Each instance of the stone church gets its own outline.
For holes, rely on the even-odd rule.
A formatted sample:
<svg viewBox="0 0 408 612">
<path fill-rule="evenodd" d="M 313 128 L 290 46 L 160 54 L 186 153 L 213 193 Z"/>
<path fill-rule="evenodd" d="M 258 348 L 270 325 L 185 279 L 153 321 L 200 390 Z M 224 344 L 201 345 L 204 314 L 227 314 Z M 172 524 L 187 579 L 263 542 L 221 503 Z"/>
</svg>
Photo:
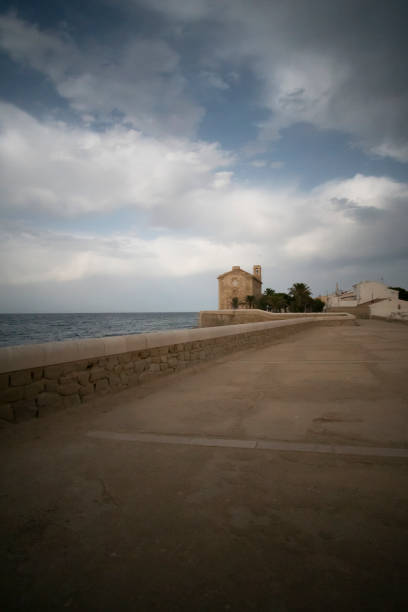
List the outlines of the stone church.
<svg viewBox="0 0 408 612">
<path fill-rule="evenodd" d="M 219 309 L 232 309 L 232 298 L 237 297 L 239 301 L 239 308 L 248 308 L 246 300 L 247 295 L 252 295 L 256 298 L 260 297 L 262 292 L 261 266 L 254 265 L 252 274 L 240 268 L 240 266 L 233 266 L 231 271 L 225 272 L 218 277 L 219 287 Z"/>
</svg>

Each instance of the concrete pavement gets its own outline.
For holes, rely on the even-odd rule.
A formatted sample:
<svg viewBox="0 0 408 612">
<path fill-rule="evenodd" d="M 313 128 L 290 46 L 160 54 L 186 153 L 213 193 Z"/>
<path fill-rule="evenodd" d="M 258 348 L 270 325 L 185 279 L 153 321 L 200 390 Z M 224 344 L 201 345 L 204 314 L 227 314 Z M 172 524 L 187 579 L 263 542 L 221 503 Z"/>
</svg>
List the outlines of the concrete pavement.
<svg viewBox="0 0 408 612">
<path fill-rule="evenodd" d="M 1 433 L 1 486 L 2 598 L 6 610 L 327 610 L 403 610 L 408 604 L 406 593 L 408 526 L 408 450 L 408 327 L 379 321 L 361 321 L 357 327 L 312 328 L 265 348 L 242 351 L 196 371 L 156 381 L 79 408 L 15 426 L 4 424 Z M 382 449 L 400 453 L 400 457 L 385 457 Z"/>
</svg>

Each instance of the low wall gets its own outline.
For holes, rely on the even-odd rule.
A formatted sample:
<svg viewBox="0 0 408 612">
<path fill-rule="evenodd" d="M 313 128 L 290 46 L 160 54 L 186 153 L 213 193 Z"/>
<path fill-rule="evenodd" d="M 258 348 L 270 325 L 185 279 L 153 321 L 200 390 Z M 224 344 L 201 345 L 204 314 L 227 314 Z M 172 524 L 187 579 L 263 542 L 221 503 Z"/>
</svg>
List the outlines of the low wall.
<svg viewBox="0 0 408 612">
<path fill-rule="evenodd" d="M 324 320 L 303 317 L 293 321 L 277 321 L 200 329 L 180 330 L 86 340 L 80 340 L 1 348 L 0 353 L 0 418 L 15 422 L 44 415 L 55 410 L 79 405 L 95 397 L 115 392 L 139 384 L 147 379 L 171 374 L 244 348 L 258 346 L 275 341 L 303 329 L 316 325 L 338 325 L 353 323 L 354 318 L 334 317 Z"/>
<path fill-rule="evenodd" d="M 405 321 L 403 320 L 408 320 L 408 301 L 405 301 L 397 299 L 386 299 L 370 304 L 370 318 L 378 318 L 398 320 Z"/>
<path fill-rule="evenodd" d="M 275 313 L 257 309 L 227 309 L 229 310 L 206 311 L 199 312 L 199 328 L 208 327 L 230 325 L 234 325 L 248 323 L 260 322 L 305 319 L 326 319 L 334 315 L 329 313 Z M 342 316 L 348 316 L 348 314 L 341 311 L 335 315 Z"/>
<path fill-rule="evenodd" d="M 370 319 L 370 310 L 368 304 L 361 304 L 355 307 L 331 307 L 327 309 L 327 314 L 333 314 L 346 313 L 354 315 L 356 318 L 365 319 Z"/>
</svg>

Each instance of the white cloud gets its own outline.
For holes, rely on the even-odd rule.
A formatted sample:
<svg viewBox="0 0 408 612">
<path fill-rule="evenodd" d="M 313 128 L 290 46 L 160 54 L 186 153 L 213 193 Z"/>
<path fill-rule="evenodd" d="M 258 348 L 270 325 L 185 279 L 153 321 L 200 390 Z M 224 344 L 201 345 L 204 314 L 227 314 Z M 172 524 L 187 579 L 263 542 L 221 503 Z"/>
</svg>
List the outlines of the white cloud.
<svg viewBox="0 0 408 612">
<path fill-rule="evenodd" d="M 268 163 L 264 160 L 255 160 L 251 162 L 251 165 L 255 167 L 260 168 L 265 167 L 267 164 Z"/>
<path fill-rule="evenodd" d="M 10 105 L 0 104 L 0 126 L 2 133 L 0 144 L 0 175 L 3 187 L 2 206 L 43 209 L 57 215 L 70 215 L 96 211 L 100 212 L 127 206 L 146 209 L 161 205 L 165 206 L 182 197 L 187 197 L 189 192 L 209 185 L 218 175 L 218 187 L 228 182 L 230 175 L 216 172 L 221 168 L 230 165 L 232 159 L 215 144 L 177 139 L 161 140 L 145 137 L 139 132 L 118 127 L 99 133 L 87 129 L 73 128 L 60 123 L 43 123 Z"/>
<path fill-rule="evenodd" d="M 116 277 L 137 279 L 140 283 L 147 278 L 166 276 L 172 278 L 191 276 L 230 267 L 230 261 L 251 261 L 256 259 L 256 245 L 242 242 L 224 244 L 219 241 L 213 241 L 208 238 L 163 236 L 152 239 L 145 239 L 135 234 L 130 233 L 107 235 L 74 234 L 46 231 L 37 232 L 16 230 L 1 233 L 0 256 L 3 264 L 0 273 L 0 284 L 21 285 L 48 281 L 65 282 L 99 276 L 107 278 Z"/>
<path fill-rule="evenodd" d="M 297 268 L 329 261 L 337 265 L 351 258 L 358 268 L 358 262 L 372 260 L 373 271 L 378 260 L 407 258 L 405 219 L 408 200 L 408 185 L 388 178 L 357 175 L 351 178 L 324 183 L 306 194 L 294 186 L 253 188 L 239 181 L 230 168 L 234 160 L 217 145 L 172 139 L 163 141 L 142 136 L 139 132 L 114 128 L 103 133 L 69 127 L 60 123 L 43 123 L 8 105 L 1 105 L 0 110 L 1 130 L 0 163 L 3 192 L 2 205 L 9 216 L 18 218 L 21 210 L 33 214 L 46 210 L 62 223 L 67 217 L 75 215 L 79 229 L 82 215 L 92 213 L 103 220 L 104 213 L 127 206 L 143 210 L 147 216 L 149 237 L 131 229 L 118 233 L 106 231 L 103 235 L 73 231 L 11 229 L 2 236 L 0 254 L 3 264 L 0 282 L 7 285 L 47 282 L 67 282 L 96 277 L 130 279 L 143 285 L 148 277 L 181 278 L 208 273 L 215 275 L 233 265 L 249 267 L 256 261 L 297 277 Z"/>
<path fill-rule="evenodd" d="M 378 278 L 378 262 L 407 260 L 408 256 L 406 242 L 406 213 L 408 202 L 408 185 L 388 178 L 357 175 L 351 178 L 327 182 L 306 193 L 291 185 L 252 188 L 233 174 L 234 159 L 217 145 L 180 139 L 149 138 L 134 130 L 115 128 L 99 133 L 86 128 L 73 128 L 61 123 L 42 122 L 9 105 L 0 105 L 0 175 L 3 191 L 1 204 L 10 219 L 45 211 L 53 215 L 55 225 L 60 224 L 61 230 L 26 230 L 21 219 L 17 227 L 5 224 L 0 243 L 1 272 L 0 281 L 4 287 L 85 281 L 94 278 L 104 279 L 108 291 L 115 279 L 123 279 L 123 287 L 130 282 L 143 289 L 152 277 L 159 279 L 181 279 L 208 274 L 214 276 L 236 264 L 249 269 L 257 261 L 270 268 L 277 278 L 284 273 L 288 283 L 299 278 L 306 281 L 329 262 L 333 269 L 346 265 L 352 266 L 355 281 L 360 280 L 359 270 L 364 269 L 364 277 Z M 120 233 L 107 230 L 102 234 L 80 231 L 82 217 L 92 212 L 102 223 L 105 213 L 125 207 L 143 210 L 149 234 L 130 228 Z M 64 221 L 75 216 L 77 231 L 64 229 Z"/>
</svg>

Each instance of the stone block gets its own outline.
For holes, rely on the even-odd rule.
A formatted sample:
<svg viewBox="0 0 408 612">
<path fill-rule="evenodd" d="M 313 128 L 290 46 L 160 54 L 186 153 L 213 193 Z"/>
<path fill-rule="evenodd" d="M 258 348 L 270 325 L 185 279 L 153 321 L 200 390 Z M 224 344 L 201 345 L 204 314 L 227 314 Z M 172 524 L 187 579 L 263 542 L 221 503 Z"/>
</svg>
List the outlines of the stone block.
<svg viewBox="0 0 408 612">
<path fill-rule="evenodd" d="M 86 368 L 87 362 L 82 361 L 80 362 L 76 361 L 76 362 L 64 364 L 63 367 L 63 376 L 67 376 L 72 374 L 72 373 Z"/>
<path fill-rule="evenodd" d="M 67 396 L 63 398 L 63 404 L 64 408 L 66 408 L 77 407 L 81 405 L 81 401 L 79 396 L 78 394 L 74 394 L 74 395 Z"/>
<path fill-rule="evenodd" d="M 88 360 L 83 360 L 75 362 L 75 370 L 78 371 L 83 371 L 89 369 L 88 367 L 92 362 Z"/>
<path fill-rule="evenodd" d="M 136 374 L 139 374 L 145 370 L 145 366 L 146 366 L 145 362 L 142 360 L 134 363 L 134 370 Z"/>
<path fill-rule="evenodd" d="M 13 404 L 14 420 L 17 422 L 28 420 L 33 418 L 38 417 L 39 410 L 34 400 L 19 400 Z"/>
<path fill-rule="evenodd" d="M 24 399 L 28 400 L 35 399 L 38 395 L 38 394 L 44 390 L 44 386 L 45 386 L 43 381 L 36 381 L 24 387 Z"/>
<path fill-rule="evenodd" d="M 146 350 L 142 350 L 141 352 L 140 350 L 140 357 L 143 359 L 145 359 L 149 357 L 150 355 L 150 351 Z"/>
<path fill-rule="evenodd" d="M 189 361 L 191 359 L 191 355 L 190 351 L 185 351 L 183 355 L 184 355 L 184 361 Z"/>
<path fill-rule="evenodd" d="M 52 393 L 56 393 L 58 388 L 58 384 L 57 380 L 44 380 L 45 390 Z"/>
<path fill-rule="evenodd" d="M 6 389 L 9 385 L 9 374 L 0 374 L 0 389 Z"/>
<path fill-rule="evenodd" d="M 0 419 L 5 420 L 9 422 L 11 422 L 15 421 L 15 417 L 14 412 L 12 405 L 13 404 L 3 404 L 1 405 L 0 406 Z"/>
<path fill-rule="evenodd" d="M 78 373 L 76 378 L 79 383 L 79 384 L 84 386 L 88 385 L 89 381 L 90 374 L 89 371 L 84 371 Z"/>
<path fill-rule="evenodd" d="M 131 354 L 129 353 L 126 353 L 119 355 L 118 358 L 121 363 L 127 363 L 131 361 Z"/>
<path fill-rule="evenodd" d="M 98 393 L 105 393 L 109 391 L 109 383 L 108 379 L 104 378 L 105 379 L 100 379 L 96 381 L 95 388 L 95 392 Z"/>
<path fill-rule="evenodd" d="M 79 389 L 79 394 L 81 397 L 89 395 L 94 393 L 94 385 L 91 383 L 88 384 L 83 386 L 80 386 Z"/>
<path fill-rule="evenodd" d="M 10 375 L 10 385 L 13 386 L 18 386 L 27 385 L 31 383 L 32 381 L 31 375 L 31 371 L 29 370 L 20 370 L 22 371 L 15 372 L 11 374 Z"/>
<path fill-rule="evenodd" d="M 201 360 L 205 360 L 207 356 L 207 355 L 206 351 L 202 350 L 201 350 L 199 354 L 200 361 Z"/>
<path fill-rule="evenodd" d="M 58 407 L 62 405 L 62 397 L 57 393 L 52 393 L 44 391 L 44 392 L 40 393 L 36 400 L 37 404 L 40 408 L 43 407 L 51 407 L 53 406 Z"/>
<path fill-rule="evenodd" d="M 90 371 L 90 379 L 93 383 L 94 382 L 101 379 L 106 378 L 107 374 L 106 370 L 102 368 L 98 367 L 93 367 Z"/>
<path fill-rule="evenodd" d="M 168 360 L 168 355 L 166 354 L 162 354 L 160 358 L 160 362 L 162 363 L 166 363 Z"/>
<path fill-rule="evenodd" d="M 77 382 L 72 381 L 67 383 L 59 385 L 57 389 L 58 393 L 64 396 L 67 396 L 72 395 L 78 393 L 80 386 Z"/>
<path fill-rule="evenodd" d="M 17 401 L 23 399 L 24 393 L 23 387 L 10 387 L 1 392 L 1 401 L 5 403 L 7 403 Z"/>
<path fill-rule="evenodd" d="M 123 385 L 127 385 L 129 382 L 129 376 L 125 372 L 121 372 L 120 377 L 121 382 Z"/>
<path fill-rule="evenodd" d="M 31 370 L 31 374 L 33 382 L 34 381 L 38 381 L 42 379 L 43 377 L 43 368 L 41 367 L 37 368 L 35 368 Z"/>
<path fill-rule="evenodd" d="M 165 347 L 159 347 L 159 351 L 160 355 L 166 355 L 169 351 L 169 347 L 167 346 L 163 346 Z"/>
<path fill-rule="evenodd" d="M 59 378 L 64 375 L 64 369 L 63 365 L 54 365 L 52 366 L 48 366 L 44 368 L 44 377 L 48 379 L 52 379 L 55 380 Z"/>
<path fill-rule="evenodd" d="M 177 351 L 176 345 L 170 345 L 168 348 L 168 352 L 171 353 L 176 353 Z"/>
<path fill-rule="evenodd" d="M 160 371 L 160 364 L 154 363 L 153 362 L 150 366 L 149 371 L 152 372 L 156 372 Z"/>
<path fill-rule="evenodd" d="M 167 370 L 169 366 L 168 365 L 167 363 L 161 363 L 160 366 L 160 370 L 162 371 Z"/>
<path fill-rule="evenodd" d="M 88 403 L 92 402 L 93 401 L 95 397 L 94 393 L 90 393 L 90 394 L 80 396 L 81 400 L 81 404 Z"/>
<path fill-rule="evenodd" d="M 161 362 L 161 356 L 159 355 L 154 355 L 153 357 L 152 355 L 151 362 L 153 364 L 160 364 Z"/>
<path fill-rule="evenodd" d="M 112 373 L 110 373 L 109 376 L 109 382 L 110 386 L 115 387 L 117 387 L 121 385 L 121 383 L 120 376 L 116 374 Z"/>
<path fill-rule="evenodd" d="M 168 365 L 173 368 L 177 366 L 178 362 L 178 360 L 176 356 L 175 356 L 168 358 Z"/>
<path fill-rule="evenodd" d="M 111 371 L 113 371 L 115 367 L 119 364 L 119 361 L 117 357 L 115 356 L 111 357 L 109 357 L 106 361 L 106 368 Z"/>
<path fill-rule="evenodd" d="M 77 379 L 77 372 L 73 371 L 71 371 L 71 372 L 59 378 L 59 382 L 61 385 L 70 384 L 72 381 Z"/>
</svg>

